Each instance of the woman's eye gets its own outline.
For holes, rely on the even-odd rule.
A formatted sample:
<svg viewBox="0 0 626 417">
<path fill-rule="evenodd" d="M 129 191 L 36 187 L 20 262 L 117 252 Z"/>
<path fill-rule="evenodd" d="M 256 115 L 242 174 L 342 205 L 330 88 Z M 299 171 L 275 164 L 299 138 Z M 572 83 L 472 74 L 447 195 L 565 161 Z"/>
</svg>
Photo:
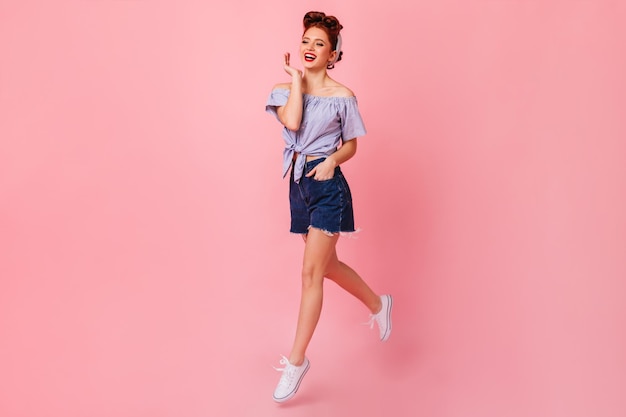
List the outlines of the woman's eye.
<svg viewBox="0 0 626 417">
<path fill-rule="evenodd" d="M 319 43 L 315 44 L 320 47 L 323 47 L 325 45 L 323 44 Z"/>
<path fill-rule="evenodd" d="M 303 39 L 302 44 L 304 44 L 308 43 L 305 39 L 304 41 Z"/>
</svg>

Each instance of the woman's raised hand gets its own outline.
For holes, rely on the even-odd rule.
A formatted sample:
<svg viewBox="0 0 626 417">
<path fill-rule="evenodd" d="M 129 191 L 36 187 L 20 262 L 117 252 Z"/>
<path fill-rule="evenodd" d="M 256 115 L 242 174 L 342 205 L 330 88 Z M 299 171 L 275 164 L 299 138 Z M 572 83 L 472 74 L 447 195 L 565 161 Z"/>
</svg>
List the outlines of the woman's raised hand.
<svg viewBox="0 0 626 417">
<path fill-rule="evenodd" d="M 301 79 L 302 77 L 302 71 L 290 66 L 290 52 L 289 54 L 288 52 L 284 54 L 284 69 L 292 78 L 297 77 Z"/>
</svg>

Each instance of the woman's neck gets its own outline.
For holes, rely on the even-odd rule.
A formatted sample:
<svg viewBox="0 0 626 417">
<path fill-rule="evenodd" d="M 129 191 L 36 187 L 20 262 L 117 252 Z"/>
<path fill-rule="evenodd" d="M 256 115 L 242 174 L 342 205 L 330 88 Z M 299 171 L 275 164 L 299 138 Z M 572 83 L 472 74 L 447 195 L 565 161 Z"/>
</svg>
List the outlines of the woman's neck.
<svg viewBox="0 0 626 417">
<path fill-rule="evenodd" d="M 323 88 L 327 86 L 327 83 L 330 78 L 327 73 L 325 69 L 324 70 L 315 72 L 309 71 L 305 71 L 303 78 L 303 84 L 304 90 L 310 93 Z"/>
</svg>

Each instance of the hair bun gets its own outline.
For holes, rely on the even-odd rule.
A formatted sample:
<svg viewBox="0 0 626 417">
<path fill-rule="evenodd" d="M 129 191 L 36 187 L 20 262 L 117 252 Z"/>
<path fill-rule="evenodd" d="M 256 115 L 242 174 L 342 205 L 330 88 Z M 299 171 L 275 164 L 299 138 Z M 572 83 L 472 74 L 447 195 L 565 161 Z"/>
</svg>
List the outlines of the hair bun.
<svg viewBox="0 0 626 417">
<path fill-rule="evenodd" d="M 306 13 L 304 17 L 303 22 L 305 26 L 306 27 L 318 22 L 322 22 L 325 17 L 326 17 L 325 13 L 321 12 L 318 12 L 312 11 L 307 13 Z"/>
<path fill-rule="evenodd" d="M 306 30 L 310 27 L 323 25 L 329 32 L 336 36 L 343 27 L 339 22 L 337 18 L 333 16 L 328 16 L 322 12 L 311 11 L 305 14 L 303 21 L 303 23 Z"/>
</svg>

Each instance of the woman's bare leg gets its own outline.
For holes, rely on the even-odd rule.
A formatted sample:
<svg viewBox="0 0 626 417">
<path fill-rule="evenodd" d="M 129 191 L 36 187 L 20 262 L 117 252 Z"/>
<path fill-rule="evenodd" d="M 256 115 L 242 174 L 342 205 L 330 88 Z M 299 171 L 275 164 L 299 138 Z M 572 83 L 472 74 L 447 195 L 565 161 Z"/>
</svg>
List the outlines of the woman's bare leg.
<svg viewBox="0 0 626 417">
<path fill-rule="evenodd" d="M 378 313 L 382 306 L 380 298 L 362 279 L 353 269 L 344 263 L 338 260 L 336 249 L 334 249 L 327 267 L 325 276 L 336 283 L 342 288 L 357 298 L 374 314 Z"/>
<path fill-rule="evenodd" d="M 327 267 L 325 277 L 333 281 L 342 288 L 357 298 L 370 310 L 373 315 L 380 311 L 382 304 L 380 298 L 350 266 L 338 260 L 336 247 L 333 247 L 333 251 Z M 307 235 L 303 235 L 303 240 L 307 242 Z"/>
<path fill-rule="evenodd" d="M 295 338 L 288 362 L 299 367 L 304 361 L 305 353 L 319 319 L 322 306 L 324 276 L 328 268 L 329 261 L 334 258 L 335 246 L 340 234 L 328 235 L 319 229 L 311 228 L 305 240 L 305 245 L 302 274 L 302 290 L 300 308 Z"/>
</svg>

